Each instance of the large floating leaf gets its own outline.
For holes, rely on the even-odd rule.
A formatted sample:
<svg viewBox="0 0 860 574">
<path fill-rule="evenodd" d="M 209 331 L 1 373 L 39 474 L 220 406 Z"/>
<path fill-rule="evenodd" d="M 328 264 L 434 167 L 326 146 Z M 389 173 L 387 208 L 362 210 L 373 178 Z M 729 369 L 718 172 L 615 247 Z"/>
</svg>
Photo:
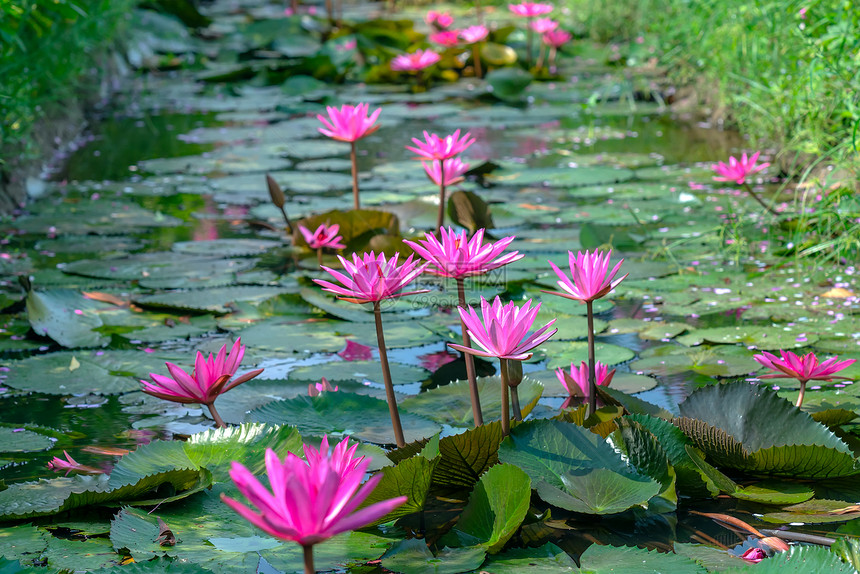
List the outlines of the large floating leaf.
<svg viewBox="0 0 860 574">
<path fill-rule="evenodd" d="M 67 264 L 63 268 L 64 272 L 92 277 L 126 281 L 174 278 L 197 278 L 224 275 L 230 276 L 234 273 L 249 270 L 257 262 L 253 259 L 229 259 L 188 255 L 167 252 L 138 254 L 121 259 L 99 260 L 82 260 Z"/>
<path fill-rule="evenodd" d="M 441 458 L 433 477 L 433 482 L 438 485 L 471 488 L 488 469 L 498 462 L 498 450 L 502 439 L 501 422 L 494 421 L 452 436 L 446 436 L 440 440 L 439 447 Z"/>
<path fill-rule="evenodd" d="M 707 376 L 730 377 L 740 376 L 755 372 L 762 367 L 752 359 L 754 353 L 743 347 L 727 346 L 708 347 L 704 346 L 689 349 L 673 345 L 667 345 L 660 347 L 655 347 L 642 354 L 642 358 L 631 363 L 630 367 L 631 371 L 655 375 L 664 376 L 691 371 Z"/>
<path fill-rule="evenodd" d="M 465 572 L 475 571 L 484 561 L 487 552 L 481 547 L 451 548 L 445 547 L 434 556 L 423 538 L 413 538 L 403 540 L 397 543 L 382 557 L 381 564 L 388 571 L 405 574 L 457 574 Z"/>
<path fill-rule="evenodd" d="M 531 496 L 531 482 L 527 474 L 518 468 L 508 464 L 501 464 L 493 467 L 482 476 L 469 497 L 469 502 L 464 509 L 453 531 L 443 539 L 443 543 L 461 546 L 481 546 L 491 553 L 497 553 L 513 535 L 524 519 L 529 508 Z"/>
<path fill-rule="evenodd" d="M 39 355 L 11 363 L 13 378 L 5 383 L 16 389 L 55 395 L 66 395 L 91 393 L 110 394 L 129 392 L 140 388 L 140 382 L 126 375 L 117 375 L 97 362 L 88 352 L 77 353 L 71 352 L 60 352 L 47 355 Z"/>
<path fill-rule="evenodd" d="M 362 503 L 361 508 L 369 506 L 374 503 L 401 496 L 407 496 L 407 501 L 382 518 L 378 519 L 375 523 L 382 523 L 423 510 L 425 505 L 432 481 L 432 477 L 440 459 L 438 448 L 438 439 L 432 439 L 419 453 L 407 459 L 398 462 L 396 466 L 388 466 L 381 470 L 382 478 L 366 500 Z"/>
<path fill-rule="evenodd" d="M 49 337 L 66 348 L 104 346 L 110 339 L 93 330 L 103 325 L 102 321 L 96 312 L 98 307 L 93 301 L 86 299 L 75 291 L 63 289 L 46 291 L 30 290 L 27 299 L 27 312 L 30 323 L 35 333 Z"/>
<path fill-rule="evenodd" d="M 352 381 L 362 383 L 368 381 L 383 384 L 382 364 L 378 361 L 333 361 L 324 364 L 301 367 L 291 370 L 288 376 L 289 380 L 318 381 L 324 377 L 334 384 L 341 382 L 348 382 Z M 390 366 L 393 385 L 416 383 L 427 379 L 431 374 L 423 368 L 392 362 Z"/>
<path fill-rule="evenodd" d="M 521 467 L 530 477 L 539 496 L 550 504 L 576 512 L 587 514 L 612 514 L 622 512 L 632 507 L 643 505 L 663 489 L 660 483 L 631 469 L 616 451 L 599 436 L 575 424 L 550 419 L 524 423 L 512 429 L 510 436 L 502 444 L 499 451 L 499 460 Z"/>
<path fill-rule="evenodd" d="M 509 186 L 542 186 L 567 188 L 619 182 L 631 179 L 634 173 L 629 170 L 604 167 L 565 168 L 533 168 L 522 166 L 517 168 L 512 167 L 496 171 L 488 179 L 497 184 Z"/>
<path fill-rule="evenodd" d="M 740 343 L 746 346 L 763 350 L 778 350 L 804 347 L 815 343 L 819 339 L 816 335 L 802 331 L 797 328 L 785 327 L 772 327 L 748 325 L 742 326 L 708 328 L 694 330 L 676 339 L 681 344 L 689 346 L 699 345 L 705 342 L 719 344 L 735 344 Z"/>
<path fill-rule="evenodd" d="M 14 428 L 0 427 L 0 453 L 14 453 L 33 452 L 46 450 L 52 447 L 54 442 L 50 437 L 28 430 L 21 428 Z"/>
<path fill-rule="evenodd" d="M 571 363 L 578 365 L 583 361 L 588 361 L 588 347 L 585 341 L 557 341 L 545 343 L 539 350 L 549 358 L 546 368 L 553 369 L 560 367 L 568 369 Z M 634 357 L 634 353 L 630 350 L 613 344 L 598 342 L 595 346 L 596 359 L 607 365 L 616 365 L 627 361 Z"/>
<path fill-rule="evenodd" d="M 750 385 L 744 381 L 702 388 L 693 393 L 680 407 L 682 417 L 673 422 L 718 465 L 754 473 L 780 475 L 798 478 L 826 478 L 854 475 L 860 471 L 849 446 L 837 437 L 825 426 L 817 422 L 769 389 Z"/>
<path fill-rule="evenodd" d="M 201 312 L 208 311 L 219 313 L 226 313 L 230 311 L 229 304 L 237 302 L 244 302 L 259 303 L 285 293 L 291 293 L 291 289 L 280 287 L 254 286 L 249 285 L 185 291 L 181 291 L 136 297 L 134 301 L 140 305 L 181 309 Z"/>
<path fill-rule="evenodd" d="M 487 561 L 482 570 L 496 574 L 520 574 L 524 572 L 531 574 L 551 574 L 578 573 L 579 571 L 573 559 L 560 548 L 551 543 L 547 543 L 537 548 L 514 548 L 493 556 Z"/>
<path fill-rule="evenodd" d="M 413 413 L 418 414 L 439 422 L 459 426 L 471 426 L 473 422 L 471 402 L 469 392 L 468 381 L 457 381 L 408 398 L 401 402 L 403 407 Z M 478 377 L 477 383 L 484 420 L 488 421 L 500 418 L 501 398 L 500 377 Z M 533 410 L 543 391 L 543 385 L 526 377 L 518 387 L 520 403 L 524 417 Z"/>
<path fill-rule="evenodd" d="M 328 392 L 315 397 L 299 396 L 289 400 L 272 402 L 248 413 L 248 420 L 273 424 L 287 424 L 295 426 L 304 434 L 321 435 L 325 433 L 347 435 L 380 444 L 389 444 L 394 442 L 389 411 L 386 401 L 369 396 L 343 392 Z M 411 441 L 431 436 L 439 430 L 439 426 L 427 418 L 401 410 L 400 417 L 406 441 Z"/>
<path fill-rule="evenodd" d="M 755 566 L 754 570 L 755 574 L 852 574 L 857 572 L 853 566 L 842 561 L 838 555 L 821 546 L 793 546 L 789 552 L 783 552 L 764 560 Z M 748 574 L 751 570 L 743 568 L 722 571 L 726 574 Z"/>
<path fill-rule="evenodd" d="M 594 544 L 585 551 L 580 558 L 581 565 L 580 574 L 706 574 L 707 570 L 688 558 L 674 554 L 651 551 L 634 547 L 628 547 L 602 546 Z"/>
</svg>

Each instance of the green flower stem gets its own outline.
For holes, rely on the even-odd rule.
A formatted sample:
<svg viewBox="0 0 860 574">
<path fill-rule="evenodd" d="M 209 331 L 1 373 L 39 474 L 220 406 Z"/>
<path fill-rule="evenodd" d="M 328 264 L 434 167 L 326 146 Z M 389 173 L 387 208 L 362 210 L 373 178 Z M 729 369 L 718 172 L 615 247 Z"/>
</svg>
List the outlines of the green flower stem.
<svg viewBox="0 0 860 574">
<path fill-rule="evenodd" d="M 313 557 L 313 545 L 308 545 L 303 547 L 304 563 L 304 574 L 315 574 L 314 562 Z"/>
<path fill-rule="evenodd" d="M 595 352 L 594 329 L 593 306 L 593 300 L 586 301 L 587 311 L 588 347 L 588 392 L 586 417 L 590 416 L 596 411 L 596 373 Z"/>
<path fill-rule="evenodd" d="M 405 441 L 393 386 L 384 338 L 379 301 L 374 301 L 374 311 L 379 353 L 382 370 L 386 396 L 389 408 L 396 443 L 398 448 L 405 446 Z"/>
<path fill-rule="evenodd" d="M 351 144 L 351 155 L 350 155 L 352 170 L 352 179 L 354 202 L 354 209 L 359 211 L 360 207 L 359 196 L 358 173 L 356 146 L 355 140 Z"/>
<path fill-rule="evenodd" d="M 764 202 L 761 198 L 753 189 L 746 180 L 742 185 L 743 185 L 750 195 L 768 212 L 777 217 L 779 214 Z"/>
<path fill-rule="evenodd" d="M 214 403 L 207 404 L 208 409 L 210 413 L 216 424 L 216 428 L 227 428 L 227 426 L 215 408 Z"/>
<path fill-rule="evenodd" d="M 468 383 L 475 427 L 483 425 L 482 411 L 481 407 L 476 378 L 476 373 L 473 355 L 468 353 L 464 353 Z M 464 278 L 457 278 L 458 296 L 459 306 L 465 309 L 468 309 L 465 297 Z M 472 347 L 465 323 L 461 319 L 461 327 L 463 343 L 464 347 Z"/>
<path fill-rule="evenodd" d="M 508 384 L 507 359 L 500 358 L 501 394 L 501 417 L 502 437 L 507 436 L 510 432 L 510 410 L 508 392 Z"/>
<path fill-rule="evenodd" d="M 480 54 L 480 48 L 479 50 L 480 43 L 476 42 L 473 46 L 473 56 L 475 73 L 476 77 L 480 79 L 483 75 Z"/>
</svg>

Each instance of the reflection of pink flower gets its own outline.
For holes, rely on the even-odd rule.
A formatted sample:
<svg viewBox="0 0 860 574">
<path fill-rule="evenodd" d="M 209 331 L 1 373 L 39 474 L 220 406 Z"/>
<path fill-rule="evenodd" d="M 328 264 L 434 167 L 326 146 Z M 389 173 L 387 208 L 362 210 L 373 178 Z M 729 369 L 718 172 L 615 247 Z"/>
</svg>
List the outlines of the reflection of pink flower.
<svg viewBox="0 0 860 574">
<path fill-rule="evenodd" d="M 447 187 L 463 181 L 463 175 L 469 170 L 469 164 L 463 162 L 457 157 L 445 160 L 435 160 L 431 162 L 423 161 L 421 162 L 429 179 L 439 186 L 443 185 Z M 442 168 L 444 164 L 444 183 L 442 180 Z"/>
<path fill-rule="evenodd" d="M 345 348 L 336 354 L 346 361 L 366 361 L 372 359 L 372 348 L 361 344 L 351 340 L 347 340 Z"/>
<path fill-rule="evenodd" d="M 567 31 L 560 29 L 556 29 L 545 33 L 541 36 L 544 43 L 555 48 L 560 48 L 572 39 L 572 35 Z"/>
<path fill-rule="evenodd" d="M 565 408 L 569 407 L 574 398 L 587 398 L 589 387 L 588 377 L 589 375 L 587 363 L 583 361 L 578 368 L 572 363 L 570 366 L 569 373 L 562 368 L 558 368 L 555 372 L 558 379 L 570 396 L 566 399 L 561 408 Z M 609 386 L 616 371 L 615 369 L 608 371 L 607 366 L 596 360 L 595 365 L 595 380 L 597 386 Z"/>
<path fill-rule="evenodd" d="M 475 25 L 466 28 L 460 31 L 460 38 L 467 44 L 472 44 L 486 39 L 489 33 L 488 29 L 484 26 L 480 25 Z"/>
<path fill-rule="evenodd" d="M 542 344 L 556 333 L 557 329 L 550 329 L 556 320 L 551 321 L 533 333 L 528 333 L 534 323 L 541 304 L 531 308 L 532 300 L 527 301 L 523 306 L 519 307 L 512 301 L 503 306 L 498 295 L 491 304 L 481 297 L 481 317 L 470 306 L 466 309 L 458 307 L 459 314 L 473 343 L 478 345 L 480 349 L 472 348 L 448 342 L 450 347 L 466 353 L 486 357 L 494 357 L 502 359 L 526 360 L 532 356 L 531 350 Z"/>
<path fill-rule="evenodd" d="M 558 22 L 549 18 L 541 18 L 535 20 L 531 22 L 531 27 L 536 33 L 543 34 L 554 30 L 560 26 Z"/>
<path fill-rule="evenodd" d="M 546 14 L 553 10 L 553 5 L 526 1 L 519 4 L 509 4 L 508 6 L 510 11 L 519 16 L 524 17 L 534 17 Z"/>
<path fill-rule="evenodd" d="M 329 248 L 336 249 L 343 249 L 347 246 L 341 243 L 343 237 L 338 234 L 339 228 L 339 224 L 328 225 L 322 224 L 313 232 L 301 225 L 298 226 L 299 230 L 310 248 L 313 249 Z"/>
<path fill-rule="evenodd" d="M 447 12 L 439 12 L 430 10 L 425 17 L 425 22 L 429 25 L 434 25 L 440 28 L 445 29 L 449 28 L 454 23 L 454 18 Z"/>
<path fill-rule="evenodd" d="M 378 256 L 371 252 L 362 254 L 352 253 L 352 262 L 339 255 L 338 256 L 345 273 L 323 266 L 321 268 L 331 274 L 340 285 L 321 279 L 314 279 L 314 282 L 323 287 L 323 290 L 336 294 L 341 299 L 354 303 L 366 303 L 402 297 L 408 295 L 427 292 L 426 290 L 403 292 L 403 288 L 419 276 L 428 264 L 419 264 L 411 255 L 398 267 L 399 252 L 387 260 L 382 252 Z"/>
<path fill-rule="evenodd" d="M 455 30 L 447 30 L 433 33 L 428 37 L 429 41 L 446 47 L 450 47 L 458 45 L 460 40 L 459 37 L 459 32 Z"/>
<path fill-rule="evenodd" d="M 439 352 L 427 354 L 419 356 L 421 366 L 430 371 L 430 372 L 434 372 L 446 364 L 455 361 L 457 357 L 445 351 L 439 351 Z"/>
<path fill-rule="evenodd" d="M 732 181 L 740 185 L 745 183 L 746 178 L 767 168 L 771 164 L 767 163 L 757 165 L 755 164 L 761 152 L 757 152 L 748 158 L 746 153 L 743 154 L 740 160 L 730 156 L 728 164 L 721 162 L 712 166 L 712 168 L 718 175 L 713 177 L 714 181 L 728 182 Z"/>
<path fill-rule="evenodd" d="M 334 392 L 338 391 L 339 387 L 337 386 L 332 387 L 329 381 L 323 376 L 320 383 L 310 384 L 308 386 L 308 397 L 314 397 L 318 396 L 324 392 Z"/>
<path fill-rule="evenodd" d="M 763 549 L 759 548 L 750 548 L 741 555 L 741 558 L 746 561 L 752 563 L 758 563 L 767 556 Z"/>
<path fill-rule="evenodd" d="M 465 229 L 457 233 L 451 228 L 439 228 L 440 242 L 434 234 L 426 233 L 425 239 L 414 241 L 404 240 L 416 253 L 430 263 L 425 273 L 458 279 L 483 274 L 523 258 L 523 255 L 516 251 L 504 254 L 505 250 L 515 238 L 515 236 L 506 237 L 494 242 L 483 243 L 485 229 L 479 229 L 470 240 Z"/>
<path fill-rule="evenodd" d="M 451 158 L 463 152 L 467 149 L 476 141 L 469 132 L 460 137 L 460 131 L 458 128 L 454 133 L 443 138 L 434 133 L 423 132 L 424 138 L 424 142 L 413 137 L 412 140 L 416 147 L 406 146 L 406 149 L 412 151 L 418 155 L 418 159 L 427 160 L 443 160 Z"/>
<path fill-rule="evenodd" d="M 361 103 L 355 106 L 349 105 L 342 106 L 340 110 L 331 106 L 327 107 L 328 119 L 321 115 L 317 115 L 317 119 L 328 129 L 319 128 L 320 133 L 339 141 L 354 142 L 376 131 L 379 127 L 375 123 L 381 111 L 381 107 L 377 109 L 368 116 L 369 104 Z"/>
<path fill-rule="evenodd" d="M 438 53 L 430 49 L 424 50 L 418 49 L 415 52 L 396 56 L 391 62 L 390 66 L 392 71 L 402 71 L 413 72 L 422 70 L 438 62 L 442 58 Z"/>
</svg>

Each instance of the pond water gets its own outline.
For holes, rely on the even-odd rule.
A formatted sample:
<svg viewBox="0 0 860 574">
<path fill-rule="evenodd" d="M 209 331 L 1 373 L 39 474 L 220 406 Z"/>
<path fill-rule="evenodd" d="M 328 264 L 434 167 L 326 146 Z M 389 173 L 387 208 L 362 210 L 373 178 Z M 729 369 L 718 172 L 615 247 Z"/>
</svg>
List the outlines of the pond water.
<svg viewBox="0 0 860 574">
<path fill-rule="evenodd" d="M 518 301 L 537 296 L 545 303 L 542 319 L 558 318 L 561 331 L 523 369 L 545 389 L 531 417 L 552 416 L 565 397 L 551 370 L 584 359 L 584 308 L 539 293 L 553 284 L 547 259 L 562 264 L 568 250 L 613 245 L 630 276 L 598 309 L 598 359 L 617 367 L 616 387 L 673 412 L 694 388 L 711 384 L 716 376 L 743 378 L 758 370 L 751 357 L 758 349 L 809 348 L 851 356 L 860 353 L 857 298 L 821 298 L 829 288 L 854 288 L 853 268 L 776 270 L 763 285 L 755 277 L 776 260 L 763 230 L 760 242 L 731 247 L 733 214 L 755 208 L 749 197 L 714 186 L 710 165 L 744 148 L 742 137 L 675 116 L 652 101 L 627 102 L 625 73 L 598 63 L 601 47 L 583 46 L 581 54 L 565 59 L 559 80 L 532 84 L 522 102 L 493 101 L 482 82 L 467 78 L 414 93 L 389 85 L 317 85 L 294 90 L 252 81 L 228 85 L 199 83 L 191 71 L 157 73 L 131 81 L 113 109 L 91 127 L 91 138 L 65 160 L 47 194 L 4 224 L 2 316 L 0 420 L 10 426 L 40 425 L 62 431 L 51 449 L 0 454 L 7 483 L 46 477 L 45 462 L 66 450 L 81 463 L 108 469 L 117 460 L 112 451 L 211 428 L 209 415 L 197 406 L 167 405 L 136 390 L 137 380 L 173 361 L 189 367 L 195 350 L 211 352 L 238 336 L 248 347 L 244 368 L 265 367 L 264 375 L 219 399 L 218 408 L 229 422 L 242 422 L 245 413 L 270 401 L 306 394 L 307 384 L 327 375 L 347 390 L 381 397 L 382 383 L 367 362 L 352 366 L 342 357 L 347 340 L 370 347 L 361 352 L 376 358 L 375 338 L 364 313 L 324 297 L 309 280 L 320 276 L 314 255 L 292 245 L 277 209 L 269 203 L 264 176 L 270 172 L 286 192 L 292 219 L 351 206 L 348 148 L 320 137 L 314 115 L 329 105 L 366 101 L 382 108 L 380 131 L 359 142 L 363 205 L 397 214 L 401 234 L 411 238 L 433 227 L 437 193 L 404 146 L 424 130 L 441 133 L 467 129 L 477 140 L 466 159 L 486 175 L 473 175 L 457 188 L 474 192 L 490 204 L 497 237 L 517 235 L 512 247 L 527 255 L 489 284 L 470 284 L 469 301 L 499 293 Z M 431 284 L 443 308 L 403 299 L 385 314 L 386 335 L 402 400 L 466 377 L 462 359 L 444 347 L 460 329 L 443 286 Z M 681 512 L 671 516 L 633 516 L 630 523 L 583 523 L 548 537 L 571 553 L 593 541 L 664 548 L 703 533 L 734 545 L 709 519 Z M 62 342 L 33 334 L 14 275 L 31 276 L 33 287 L 46 293 L 51 327 L 70 331 Z M 697 507 L 697 511 L 736 512 L 747 520 L 762 508 L 723 497 Z M 845 385 L 811 392 L 810 405 L 860 403 Z M 497 363 L 480 361 L 479 375 L 494 375 Z M 449 421 L 439 421 L 444 436 L 461 428 Z M 766 194 L 778 193 L 778 180 L 761 184 Z M 797 387 L 786 385 L 782 393 L 791 399 Z"/>
</svg>

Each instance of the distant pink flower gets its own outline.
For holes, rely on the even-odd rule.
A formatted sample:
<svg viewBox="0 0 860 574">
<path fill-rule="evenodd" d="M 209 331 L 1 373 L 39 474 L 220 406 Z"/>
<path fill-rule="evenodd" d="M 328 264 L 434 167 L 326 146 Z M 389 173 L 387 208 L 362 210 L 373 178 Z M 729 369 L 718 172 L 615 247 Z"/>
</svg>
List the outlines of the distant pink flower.
<svg viewBox="0 0 860 574">
<path fill-rule="evenodd" d="M 326 108 L 328 113 L 328 119 L 321 115 L 317 115 L 317 119 L 324 124 L 325 128 L 319 128 L 320 133 L 339 141 L 354 142 L 376 131 L 379 127 L 375 123 L 381 111 L 380 107 L 368 115 L 369 104 L 361 103 L 355 106 L 345 104 L 339 109 L 330 106 Z"/>
<path fill-rule="evenodd" d="M 807 7 L 802 7 L 797 13 L 799 18 L 802 19 L 806 19 L 806 16 L 808 9 Z"/>
<path fill-rule="evenodd" d="M 431 34 L 428 38 L 430 42 L 447 47 L 457 46 L 460 42 L 459 31 L 453 30 L 446 30 Z"/>
<path fill-rule="evenodd" d="M 428 160 L 443 160 L 448 159 L 460 154 L 470 147 L 476 141 L 468 131 L 460 138 L 460 131 L 458 128 L 453 134 L 443 137 L 441 137 L 434 133 L 423 132 L 424 138 L 424 142 L 414 137 L 412 140 L 416 147 L 405 146 L 407 150 L 414 152 L 420 157 L 415 159 Z"/>
<path fill-rule="evenodd" d="M 66 459 L 66 460 L 56 457 L 55 457 L 47 464 L 47 468 L 56 471 L 66 470 L 65 476 L 68 476 L 69 472 L 75 471 L 88 474 L 102 474 L 102 470 L 96 468 L 81 464 L 76 461 L 64 450 L 63 453 Z"/>
<path fill-rule="evenodd" d="M 567 31 L 560 29 L 550 31 L 546 32 L 541 36 L 544 43 L 555 48 L 560 48 L 572 39 L 572 35 Z"/>
<path fill-rule="evenodd" d="M 343 237 L 337 234 L 339 230 L 339 224 L 330 225 L 322 224 L 313 232 L 301 225 L 298 226 L 299 230 L 310 248 L 313 249 L 329 248 L 336 249 L 343 249 L 347 246 L 341 243 Z"/>
<path fill-rule="evenodd" d="M 819 364 L 817 356 L 812 352 L 800 357 L 793 352 L 780 350 L 781 359 L 766 351 L 753 357 L 760 364 L 777 372 L 758 376 L 762 379 L 787 378 L 794 378 L 803 383 L 813 380 L 828 381 L 835 379 L 846 379 L 846 377 L 835 376 L 836 373 L 852 365 L 857 359 L 850 359 L 838 362 L 838 357 L 832 357 Z"/>
<path fill-rule="evenodd" d="M 233 461 L 230 475 L 242 495 L 248 499 L 257 511 L 222 494 L 222 500 L 241 516 L 268 534 L 280 539 L 294 541 L 307 548 L 343 532 L 360 528 L 384 516 L 408 500 L 403 496 L 375 503 L 361 510 L 356 510 L 382 479 L 382 474 L 377 474 L 360 486 L 370 461 L 363 457 L 355 457 L 357 444 L 350 448 L 347 439 L 338 444 L 330 456 L 327 437 L 324 436 L 319 450 L 309 445 L 304 446 L 305 460 L 290 452 L 284 461 L 271 449 L 267 449 L 265 457 L 267 476 L 271 491 L 262 483 L 241 463 Z"/>
<path fill-rule="evenodd" d="M 334 392 L 338 391 L 339 387 L 337 386 L 332 387 L 329 381 L 323 376 L 320 383 L 310 384 L 308 386 L 308 397 L 314 397 L 318 396 L 324 392 Z"/>
<path fill-rule="evenodd" d="M 555 30 L 559 26 L 558 22 L 549 18 L 540 18 L 532 21 L 530 25 L 533 30 L 538 33 L 541 34 Z"/>
<path fill-rule="evenodd" d="M 430 10 L 425 17 L 425 22 L 429 25 L 434 25 L 440 28 L 445 29 L 449 28 L 454 23 L 454 18 L 447 12 L 439 12 Z"/>
<path fill-rule="evenodd" d="M 750 548 L 741 555 L 742 559 L 748 562 L 753 563 L 758 563 L 768 556 L 767 555 L 762 548 Z"/>
<path fill-rule="evenodd" d="M 592 253 L 579 251 L 576 255 L 569 251 L 569 265 L 571 276 L 569 277 L 551 261 L 549 262 L 559 279 L 557 283 L 562 292 L 546 292 L 582 302 L 594 301 L 603 297 L 618 285 L 627 275 L 612 281 L 621 266 L 623 259 L 608 273 L 611 250 L 605 254 L 596 250 Z"/>
<path fill-rule="evenodd" d="M 314 282 L 323 287 L 323 290 L 336 294 L 341 299 L 354 303 L 368 303 L 426 292 L 429 290 L 422 290 L 403 292 L 402 289 L 422 273 L 428 264 L 419 264 L 411 255 L 398 267 L 399 252 L 388 260 L 382 252 L 378 256 L 371 252 L 360 255 L 353 253 L 351 262 L 339 254 L 338 256 L 345 273 L 323 266 L 321 268 L 331 274 L 341 285 L 315 278 Z"/>
<path fill-rule="evenodd" d="M 588 371 L 588 363 L 583 361 L 578 368 L 572 363 L 570 366 L 569 373 L 562 368 L 558 368 L 555 372 L 558 379 L 570 396 L 566 399 L 561 408 L 563 409 L 569 407 L 574 398 L 587 398 L 589 390 Z M 597 386 L 609 386 L 616 371 L 614 368 L 609 372 L 607 366 L 596 360 L 595 365 L 595 380 Z"/>
<path fill-rule="evenodd" d="M 337 353 L 344 361 L 366 361 L 372 359 L 372 348 L 361 344 L 351 340 L 347 340 L 345 348 Z"/>
<path fill-rule="evenodd" d="M 457 279 L 483 274 L 520 259 L 524 256 L 516 251 L 504 254 L 505 250 L 515 238 L 514 236 L 506 237 L 494 243 L 483 243 L 485 229 L 479 229 L 470 240 L 466 230 L 456 232 L 451 228 L 439 228 L 441 242 L 434 234 L 426 233 L 424 239 L 415 241 L 404 240 L 417 254 L 430 263 L 425 273 Z"/>
<path fill-rule="evenodd" d="M 460 38 L 467 44 L 473 44 L 482 41 L 487 38 L 489 31 L 485 26 L 479 25 L 473 25 L 460 31 Z"/>
<path fill-rule="evenodd" d="M 504 306 L 497 295 L 492 304 L 481 297 L 481 318 L 471 306 L 466 309 L 458 307 L 459 314 L 467 330 L 472 342 L 477 344 L 482 350 L 449 343 L 449 346 L 462 352 L 485 357 L 494 357 L 502 359 L 525 360 L 532 356 L 531 350 L 542 344 L 556 333 L 557 329 L 549 330 L 556 320 L 551 321 L 533 333 L 529 334 L 540 308 L 540 302 L 532 309 L 532 300 L 527 301 L 522 307 L 517 307 L 513 300 Z"/>
<path fill-rule="evenodd" d="M 222 346 L 215 358 L 211 353 L 207 359 L 198 351 L 196 358 L 194 371 L 190 374 L 174 364 L 167 361 L 166 365 L 171 377 L 150 373 L 153 382 L 141 381 L 144 393 L 169 401 L 181 403 L 196 403 L 206 405 L 212 405 L 218 396 L 259 375 L 264 369 L 253 370 L 231 380 L 244 356 L 245 348 L 238 337 L 228 355 L 226 350 L 227 346 Z"/>
<path fill-rule="evenodd" d="M 444 164 L 444 185 L 447 187 L 463 181 L 463 175 L 469 170 L 469 164 L 462 162 L 458 157 L 445 160 L 435 160 L 431 162 L 421 161 L 422 164 L 430 180 L 437 185 L 443 185 L 442 178 L 442 167 Z"/>
<path fill-rule="evenodd" d="M 438 62 L 442 57 L 436 52 L 429 49 L 425 50 L 419 49 L 414 52 L 396 56 L 391 62 L 390 66 L 392 71 L 400 71 L 415 72 L 426 68 Z"/>
<path fill-rule="evenodd" d="M 748 177 L 763 170 L 771 164 L 765 163 L 758 165 L 755 164 L 761 152 L 757 152 L 748 158 L 745 152 L 739 161 L 734 157 L 730 157 L 728 164 L 721 162 L 712 166 L 712 169 L 719 175 L 712 178 L 716 181 L 729 182 L 734 182 L 739 185 L 744 184 Z"/>
<path fill-rule="evenodd" d="M 510 11 L 519 16 L 530 18 L 543 15 L 552 12 L 553 8 L 553 5 L 549 4 L 530 2 L 523 2 L 519 4 L 509 4 L 508 6 Z"/>
</svg>

